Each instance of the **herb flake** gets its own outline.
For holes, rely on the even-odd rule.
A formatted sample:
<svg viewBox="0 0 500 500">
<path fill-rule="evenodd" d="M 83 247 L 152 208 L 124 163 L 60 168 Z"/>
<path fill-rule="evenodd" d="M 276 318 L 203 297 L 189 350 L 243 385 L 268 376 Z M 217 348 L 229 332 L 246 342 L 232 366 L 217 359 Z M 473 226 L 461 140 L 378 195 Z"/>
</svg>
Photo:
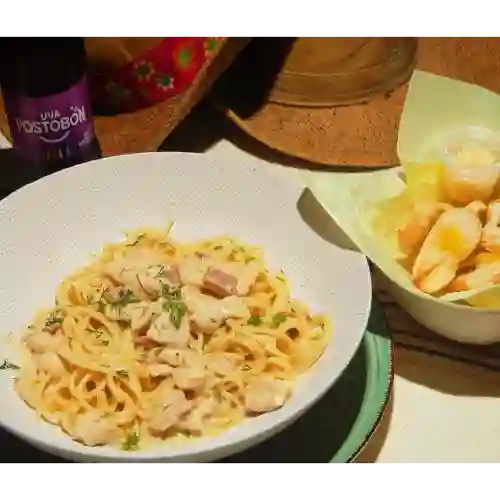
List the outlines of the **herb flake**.
<svg viewBox="0 0 500 500">
<path fill-rule="evenodd" d="M 100 341 L 103 345 L 109 345 L 109 340 L 103 339 L 102 340 L 102 335 L 105 333 L 93 328 L 87 328 L 86 331 L 95 335 L 96 340 Z"/>
<path fill-rule="evenodd" d="M 256 326 L 260 326 L 262 323 L 262 318 L 261 316 L 253 315 L 248 319 L 247 324 L 249 325 Z"/>
<path fill-rule="evenodd" d="M 280 313 L 276 314 L 275 314 L 272 319 L 271 326 L 274 328 L 276 328 L 286 321 L 287 317 L 284 315 Z"/>
<path fill-rule="evenodd" d="M 180 327 L 183 319 L 187 311 L 187 307 L 182 301 L 176 300 L 167 300 L 164 304 L 164 309 L 169 312 L 170 320 L 174 327 L 178 330 Z"/>
<path fill-rule="evenodd" d="M 58 324 L 62 324 L 63 320 L 63 318 L 58 316 L 59 310 L 55 310 L 49 315 L 44 324 L 45 328 L 49 328 L 53 326 Z"/>
<path fill-rule="evenodd" d="M 165 266 L 161 265 L 160 264 L 159 269 L 154 278 L 157 279 L 162 278 L 166 278 Z"/>
<path fill-rule="evenodd" d="M 139 300 L 136 298 L 131 290 L 120 290 L 118 299 L 114 301 L 107 301 L 110 306 L 117 309 L 120 309 L 129 304 L 138 302 Z"/>
<path fill-rule="evenodd" d="M 165 300 L 163 307 L 164 310 L 170 313 L 170 320 L 176 329 L 180 328 L 183 319 L 187 311 L 187 306 L 181 299 L 181 292 L 180 288 L 173 288 L 166 284 L 161 282 L 161 294 Z"/>
<path fill-rule="evenodd" d="M 135 241 L 131 243 L 126 245 L 128 247 L 132 247 L 137 245 L 145 236 L 145 234 L 143 233 L 139 233 Z"/>
<path fill-rule="evenodd" d="M 129 432 L 131 433 L 126 433 L 125 438 L 125 439 L 122 445 L 122 449 L 125 451 L 134 451 L 138 450 L 139 446 L 140 437 L 138 432 Z"/>
</svg>

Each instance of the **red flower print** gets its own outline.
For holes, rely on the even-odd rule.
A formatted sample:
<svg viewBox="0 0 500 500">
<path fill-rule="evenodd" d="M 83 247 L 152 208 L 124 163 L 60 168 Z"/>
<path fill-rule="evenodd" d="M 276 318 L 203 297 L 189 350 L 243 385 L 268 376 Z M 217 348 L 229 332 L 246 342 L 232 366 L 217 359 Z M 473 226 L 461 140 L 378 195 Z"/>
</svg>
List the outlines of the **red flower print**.
<svg viewBox="0 0 500 500">
<path fill-rule="evenodd" d="M 174 78 L 171 73 L 167 73 L 165 74 L 160 76 L 156 78 L 157 85 L 160 90 L 165 91 L 171 90 L 174 86 Z"/>
<path fill-rule="evenodd" d="M 149 81 L 155 72 L 153 65 L 148 61 L 144 61 L 140 60 L 135 62 L 133 71 L 135 76 L 139 82 Z"/>
</svg>

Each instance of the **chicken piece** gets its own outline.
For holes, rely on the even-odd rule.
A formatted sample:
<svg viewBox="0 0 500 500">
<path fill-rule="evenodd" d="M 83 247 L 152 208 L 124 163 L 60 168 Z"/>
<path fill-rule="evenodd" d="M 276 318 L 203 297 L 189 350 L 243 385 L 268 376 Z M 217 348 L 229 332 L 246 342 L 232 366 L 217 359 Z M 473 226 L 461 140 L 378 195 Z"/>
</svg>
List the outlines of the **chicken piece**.
<svg viewBox="0 0 500 500">
<path fill-rule="evenodd" d="M 203 366 L 198 366 L 194 365 L 194 366 L 181 367 L 173 369 L 173 377 L 175 385 L 180 389 L 185 390 L 194 390 L 199 389 L 204 386 L 207 377 L 207 373 Z"/>
<path fill-rule="evenodd" d="M 124 307 L 124 317 L 130 321 L 133 334 L 143 329 L 150 324 L 155 317 L 161 313 L 161 304 L 157 302 L 153 304 L 142 302 L 138 303 L 130 304 Z"/>
<path fill-rule="evenodd" d="M 112 304 L 106 304 L 103 311 L 104 315 L 109 319 L 113 321 L 118 321 L 129 322 L 134 333 L 142 329 L 150 323 L 154 317 L 161 313 L 161 304 L 157 302 L 153 303 L 141 302 L 133 302 L 129 304 L 122 304 L 119 302 Z"/>
<path fill-rule="evenodd" d="M 124 280 L 132 286 L 139 286 L 148 296 L 156 297 L 160 296 L 165 288 L 170 289 L 179 286 L 180 280 L 176 266 L 171 265 L 167 266 L 151 266 L 143 270 L 137 269 L 133 271 L 124 272 Z"/>
<path fill-rule="evenodd" d="M 120 433 L 119 429 L 97 412 L 88 412 L 77 416 L 71 433 L 74 437 L 77 440 L 88 446 L 95 446 L 108 444 L 119 439 Z"/>
<path fill-rule="evenodd" d="M 216 353 L 212 354 L 207 354 L 205 357 L 205 364 L 208 370 L 218 375 L 228 375 L 236 369 L 235 355 L 231 356 L 231 354 L 221 353 Z"/>
<path fill-rule="evenodd" d="M 217 400 L 213 397 L 204 397 L 195 402 L 192 410 L 179 424 L 180 428 L 194 432 L 199 431 L 203 427 L 205 419 L 213 414 L 217 407 Z"/>
<path fill-rule="evenodd" d="M 412 275 L 415 285 L 423 291 L 430 294 L 440 291 L 452 281 L 458 271 L 459 264 L 471 254 L 480 242 L 482 226 L 479 215 L 486 207 L 480 202 L 475 202 L 464 208 L 453 208 L 443 213 L 429 233 L 422 246 L 413 266 Z"/>
<path fill-rule="evenodd" d="M 184 365 L 204 365 L 203 355 L 199 352 L 186 348 L 182 349 L 170 348 L 166 347 L 158 351 L 155 356 L 155 360 L 168 364 L 173 367 L 178 367 Z"/>
<path fill-rule="evenodd" d="M 251 314 L 247 306 L 243 300 L 239 297 L 235 296 L 228 296 L 219 301 L 225 318 L 231 318 L 246 319 L 250 318 Z"/>
<path fill-rule="evenodd" d="M 141 346 L 147 349 L 151 349 L 157 346 L 159 344 L 145 334 L 137 334 L 137 331 L 133 336 L 133 341 L 137 346 Z"/>
<path fill-rule="evenodd" d="M 119 286 L 111 288 L 105 290 L 102 296 L 105 302 L 103 313 L 109 319 L 113 321 L 128 321 L 129 319 L 125 312 L 128 305 L 132 303 L 137 303 L 138 301 L 137 297 L 130 288 L 122 286 Z"/>
<path fill-rule="evenodd" d="M 494 154 L 478 145 L 470 145 L 459 150 L 456 156 L 452 161 L 445 164 L 443 171 L 443 185 L 446 195 L 452 200 L 464 206 L 475 201 L 487 202 L 492 194 L 499 177 L 499 169 Z"/>
<path fill-rule="evenodd" d="M 250 317 L 250 312 L 244 302 L 238 297 L 228 297 L 220 300 L 208 295 L 202 294 L 196 287 L 188 285 L 182 288 L 182 297 L 188 309 L 190 319 L 195 329 L 204 333 L 212 333 L 219 328 L 226 319 L 230 317 L 239 318 L 246 318 Z"/>
<path fill-rule="evenodd" d="M 179 272 L 178 267 L 173 265 L 159 269 L 160 276 L 159 277 L 160 280 L 166 279 L 168 284 L 169 282 L 173 286 L 179 287 L 181 284 Z"/>
<path fill-rule="evenodd" d="M 169 345 L 167 346 L 182 348 L 187 346 L 190 337 L 189 320 L 187 313 L 183 316 L 178 327 L 173 323 L 171 312 L 165 311 L 160 314 L 153 322 L 146 333 L 146 337 L 162 345 Z"/>
<path fill-rule="evenodd" d="M 247 263 L 237 262 L 230 262 L 211 265 L 203 279 L 203 287 L 215 294 L 221 297 L 232 295 L 244 296 L 248 294 L 250 288 L 256 280 L 260 272 L 260 266 L 254 262 Z"/>
<path fill-rule="evenodd" d="M 200 254 L 186 257 L 180 264 L 178 269 L 180 280 L 183 285 L 191 285 L 199 287 L 203 284 L 203 279 L 211 264 L 211 260 Z"/>
<path fill-rule="evenodd" d="M 146 277 L 142 275 L 142 270 L 135 268 L 131 269 L 123 269 L 121 276 L 121 280 L 125 287 L 132 292 L 132 295 L 142 300 L 147 300 L 150 298 L 148 293 L 146 291 L 140 277 L 141 276 L 144 281 L 146 281 Z"/>
<path fill-rule="evenodd" d="M 111 261 L 103 265 L 102 271 L 105 276 L 110 279 L 115 283 L 118 284 L 122 283 L 122 274 L 126 267 L 126 262 L 123 258 L 119 258 Z"/>
<path fill-rule="evenodd" d="M 153 309 L 147 305 L 138 304 L 136 305 L 130 305 L 127 307 L 126 314 L 130 319 L 131 324 L 131 328 L 134 333 L 139 331 L 149 325 L 153 318 Z"/>
<path fill-rule="evenodd" d="M 159 411 L 154 412 L 153 416 L 149 418 L 147 423 L 148 427 L 154 431 L 163 432 L 167 430 L 178 423 L 181 417 L 187 413 L 192 407 L 192 402 L 186 399 L 184 392 L 174 389 L 168 393 L 168 394 L 163 400 Z"/>
<path fill-rule="evenodd" d="M 64 336 L 58 333 L 52 334 L 48 331 L 44 329 L 40 331 L 36 331 L 27 335 L 25 340 L 28 347 L 31 351 L 41 354 L 47 352 L 57 352 L 64 343 Z"/>
<path fill-rule="evenodd" d="M 153 364 L 148 366 L 148 371 L 150 376 L 155 378 L 156 377 L 164 377 L 172 374 L 172 367 L 169 366 L 164 364 Z"/>
<path fill-rule="evenodd" d="M 187 391 L 199 389 L 204 386 L 208 374 L 205 368 L 205 362 L 201 353 L 187 349 L 182 351 L 182 361 L 181 366 L 171 369 L 174 383 L 177 388 Z"/>
<path fill-rule="evenodd" d="M 159 251 L 149 248 L 129 248 L 125 255 L 117 257 L 104 265 L 103 272 L 116 283 L 123 283 L 122 278 L 123 271 L 127 270 L 131 271 L 139 269 L 142 270 L 152 266 L 160 266 L 169 264 L 168 258 Z"/>
<path fill-rule="evenodd" d="M 124 269 L 121 274 L 121 281 L 126 289 L 130 291 L 133 296 L 142 300 L 148 300 L 154 296 L 159 296 L 154 291 L 157 287 L 158 291 L 161 287 L 160 283 L 155 283 L 153 278 L 149 276 L 147 270 L 134 268 L 135 269 Z"/>
<path fill-rule="evenodd" d="M 52 351 L 41 353 L 37 358 L 36 362 L 39 368 L 43 371 L 55 377 L 59 377 L 63 376 L 66 372 L 64 365 L 59 355 Z"/>
<path fill-rule="evenodd" d="M 182 366 L 191 368 L 196 367 L 203 369 L 205 368 L 205 363 L 203 354 L 197 351 L 191 349 L 187 349 L 182 351 Z"/>
<path fill-rule="evenodd" d="M 285 402 L 289 393 L 289 389 L 285 381 L 268 377 L 262 377 L 252 380 L 247 386 L 245 392 L 245 398 L 244 403 L 246 411 L 252 413 L 265 413 L 280 408 Z"/>
<path fill-rule="evenodd" d="M 195 286 L 187 285 L 182 288 L 182 297 L 187 307 L 190 319 L 195 329 L 207 333 L 212 333 L 220 327 L 224 320 L 224 313 L 218 299 L 201 293 Z"/>
<path fill-rule="evenodd" d="M 182 365 L 183 359 L 183 350 L 170 348 L 164 348 L 157 356 L 158 359 L 166 363 L 172 367 L 178 367 Z"/>
<path fill-rule="evenodd" d="M 174 286 L 179 286 L 180 282 L 178 271 L 176 266 L 168 262 L 168 259 L 157 250 L 146 248 L 131 248 L 125 256 L 118 258 L 106 264 L 103 268 L 103 273 L 116 283 L 123 285 L 134 293 L 136 297 L 146 298 L 150 296 L 159 296 L 163 285 Z"/>
<path fill-rule="evenodd" d="M 398 242 L 401 253 L 406 257 L 410 255 L 420 248 L 432 227 L 443 212 L 452 207 L 443 203 L 429 203 L 425 202 L 414 205 L 414 213 L 412 217 L 405 226 L 398 230 Z"/>
<path fill-rule="evenodd" d="M 500 200 L 495 200 L 489 204 L 486 216 L 486 222 L 482 232 L 481 243 L 482 247 L 492 252 L 498 252 L 500 249 Z"/>
<path fill-rule="evenodd" d="M 448 290 L 451 292 L 463 291 L 473 289 L 496 285 L 500 284 L 500 261 L 482 265 L 474 270 L 456 277 L 449 285 Z"/>
<path fill-rule="evenodd" d="M 106 304 L 103 310 L 103 313 L 106 317 L 112 321 L 126 321 L 127 319 L 124 312 L 123 308 L 114 306 L 115 305 Z"/>
</svg>

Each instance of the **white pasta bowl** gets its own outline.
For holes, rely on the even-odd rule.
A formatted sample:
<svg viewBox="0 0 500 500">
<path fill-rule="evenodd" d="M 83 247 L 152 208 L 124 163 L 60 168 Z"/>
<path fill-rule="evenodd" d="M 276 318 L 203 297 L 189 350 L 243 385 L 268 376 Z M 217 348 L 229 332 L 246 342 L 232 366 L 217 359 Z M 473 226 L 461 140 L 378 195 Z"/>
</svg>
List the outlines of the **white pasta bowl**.
<svg viewBox="0 0 500 500">
<path fill-rule="evenodd" d="M 355 353 L 367 324 L 371 300 L 371 281 L 366 259 L 361 254 L 338 247 L 320 237 L 304 221 L 296 207 L 303 188 L 281 173 L 271 172 L 259 161 L 250 159 L 246 164 L 226 163 L 202 156 L 180 153 L 148 153 L 104 159 L 78 166 L 52 175 L 26 186 L 0 202 L 0 311 L 1 360 L 12 355 L 8 333 L 21 331 L 40 308 L 53 306 L 55 290 L 61 279 L 88 262 L 90 255 L 107 243 L 122 240 L 124 230 L 144 226 L 164 226 L 168 220 L 176 222 L 172 234 L 179 240 L 187 241 L 223 234 L 233 235 L 245 242 L 262 246 L 271 270 L 283 269 L 290 281 L 293 296 L 306 302 L 312 311 L 327 314 L 333 323 L 333 338 L 322 356 L 309 372 L 300 378 L 291 398 L 279 410 L 249 419 L 216 437 L 195 439 L 183 444 L 169 444 L 137 451 L 124 451 L 110 447 L 88 447 L 74 441 L 57 427 L 40 419 L 14 392 L 12 371 L 0 371 L 0 424 L 11 433 L 44 450 L 67 459 L 78 461 L 213 461 L 243 450 L 268 438 L 291 423 L 312 405 L 334 384 Z"/>
</svg>

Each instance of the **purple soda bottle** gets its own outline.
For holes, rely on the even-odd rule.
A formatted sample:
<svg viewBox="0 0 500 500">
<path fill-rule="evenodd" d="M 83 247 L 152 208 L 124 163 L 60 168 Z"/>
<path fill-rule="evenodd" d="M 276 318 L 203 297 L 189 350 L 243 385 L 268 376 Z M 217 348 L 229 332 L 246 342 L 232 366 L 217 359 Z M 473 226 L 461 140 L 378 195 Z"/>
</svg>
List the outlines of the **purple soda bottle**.
<svg viewBox="0 0 500 500">
<path fill-rule="evenodd" d="M 15 152 L 23 160 L 21 168 L 32 169 L 32 177 L 36 178 L 70 166 L 101 157 L 101 152 L 95 133 L 86 77 L 86 63 L 84 38 L 0 38 L 0 82 Z"/>
</svg>

